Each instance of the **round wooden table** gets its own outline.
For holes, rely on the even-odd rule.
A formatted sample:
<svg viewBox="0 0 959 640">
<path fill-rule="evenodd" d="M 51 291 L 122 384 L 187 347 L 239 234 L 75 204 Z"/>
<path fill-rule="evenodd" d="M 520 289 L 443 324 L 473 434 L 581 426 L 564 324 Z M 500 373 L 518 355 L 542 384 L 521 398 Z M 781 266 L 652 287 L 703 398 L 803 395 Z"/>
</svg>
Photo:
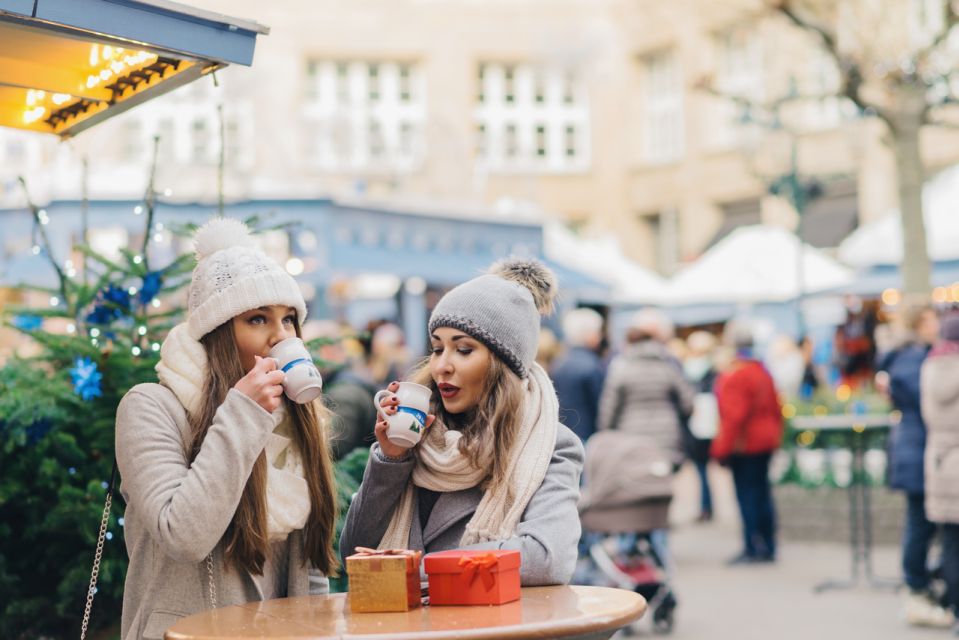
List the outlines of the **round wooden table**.
<svg viewBox="0 0 959 640">
<path fill-rule="evenodd" d="M 572 638 L 592 639 L 609 638 L 615 631 L 640 618 L 646 610 L 646 601 L 633 591 L 589 586 L 524 587 L 520 601 L 498 606 L 426 606 L 402 613 L 350 613 L 345 594 L 286 598 L 226 607 L 200 613 L 181 619 L 167 630 L 165 640 L 204 640 L 259 637 L 263 638 L 366 639 L 390 637 L 402 640 Z"/>
</svg>

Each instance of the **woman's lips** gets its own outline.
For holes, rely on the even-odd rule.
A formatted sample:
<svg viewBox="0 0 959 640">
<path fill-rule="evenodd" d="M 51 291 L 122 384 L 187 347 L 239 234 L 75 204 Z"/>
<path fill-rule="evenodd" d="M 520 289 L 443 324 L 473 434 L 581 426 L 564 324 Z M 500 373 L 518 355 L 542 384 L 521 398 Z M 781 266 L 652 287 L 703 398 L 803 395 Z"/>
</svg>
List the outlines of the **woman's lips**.
<svg viewBox="0 0 959 640">
<path fill-rule="evenodd" d="M 439 392 L 443 398 L 448 399 L 453 397 L 459 392 L 460 388 L 449 384 L 444 383 L 438 385 Z"/>
</svg>

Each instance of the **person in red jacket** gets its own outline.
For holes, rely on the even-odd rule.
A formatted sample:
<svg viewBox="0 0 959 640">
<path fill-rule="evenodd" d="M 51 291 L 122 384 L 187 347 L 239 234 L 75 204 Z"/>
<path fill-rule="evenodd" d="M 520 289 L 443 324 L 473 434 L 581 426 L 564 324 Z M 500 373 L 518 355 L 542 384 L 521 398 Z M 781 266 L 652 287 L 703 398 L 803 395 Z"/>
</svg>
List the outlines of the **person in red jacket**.
<svg viewBox="0 0 959 640">
<path fill-rule="evenodd" d="M 744 549 L 729 564 L 740 564 L 774 561 L 776 552 L 775 529 L 775 510 L 768 474 L 771 455 L 781 444 L 783 429 L 781 408 L 772 377 L 761 363 L 752 356 L 753 339 L 751 328 L 737 324 L 732 329 L 732 336 L 736 351 L 736 358 L 717 380 L 715 388 L 720 417 L 720 425 L 710 451 L 711 456 L 729 467 L 732 472 L 743 524 Z"/>
</svg>

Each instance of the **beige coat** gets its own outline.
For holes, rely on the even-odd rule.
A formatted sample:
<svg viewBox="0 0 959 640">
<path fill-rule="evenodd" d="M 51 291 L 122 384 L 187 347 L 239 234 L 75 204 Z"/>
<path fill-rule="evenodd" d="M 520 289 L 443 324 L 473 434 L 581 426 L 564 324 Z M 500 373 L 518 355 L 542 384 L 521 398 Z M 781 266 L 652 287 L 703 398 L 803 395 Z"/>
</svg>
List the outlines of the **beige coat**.
<svg viewBox="0 0 959 640">
<path fill-rule="evenodd" d="M 922 416 L 927 429 L 927 438 L 925 452 L 925 505 L 927 518 L 933 522 L 959 524 L 959 353 L 927 358 L 921 367 L 921 404 Z"/>
<path fill-rule="evenodd" d="M 680 413 L 688 417 L 692 412 L 695 391 L 685 378 L 678 363 L 661 343 L 651 340 L 646 340 L 629 346 L 611 362 L 601 396 L 597 427 L 599 431 L 614 429 L 647 437 L 662 450 L 669 453 L 674 464 L 684 459 Z"/>
<path fill-rule="evenodd" d="M 223 563 L 223 536 L 232 518 L 253 465 L 274 427 L 272 416 L 244 394 L 232 389 L 218 410 L 197 458 L 189 465 L 186 449 L 190 432 L 186 412 L 171 390 L 158 384 L 141 384 L 128 391 L 118 407 L 116 425 L 116 456 L 122 480 L 120 490 L 126 503 L 124 533 L 129 562 L 124 592 L 121 631 L 122 640 L 162 638 L 165 630 L 180 618 L 210 608 L 209 575 L 205 558 L 212 552 L 217 602 L 219 607 L 264 599 L 264 595 L 251 575 Z M 286 596 L 306 595 L 310 592 L 308 570 L 303 555 L 302 531 L 295 531 L 285 540 L 288 579 Z"/>
</svg>

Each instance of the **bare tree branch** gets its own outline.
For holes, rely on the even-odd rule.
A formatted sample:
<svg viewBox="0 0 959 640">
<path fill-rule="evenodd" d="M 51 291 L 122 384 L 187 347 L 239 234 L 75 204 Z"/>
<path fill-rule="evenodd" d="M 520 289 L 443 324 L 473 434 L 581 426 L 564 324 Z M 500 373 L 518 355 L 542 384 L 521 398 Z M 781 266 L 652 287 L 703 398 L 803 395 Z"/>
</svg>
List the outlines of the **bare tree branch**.
<svg viewBox="0 0 959 640">
<path fill-rule="evenodd" d="M 959 121 L 951 121 L 940 118 L 927 113 L 922 121 L 924 125 L 953 130 L 959 130 Z"/>
<path fill-rule="evenodd" d="M 841 84 L 839 94 L 849 99 L 862 111 L 872 111 L 891 128 L 895 126 L 891 115 L 881 106 L 867 101 L 862 95 L 862 88 L 864 80 L 860 65 L 839 52 L 837 36 L 827 28 L 804 18 L 797 13 L 788 0 L 778 0 L 773 5 L 773 9 L 785 17 L 796 26 L 819 36 L 825 49 L 835 60 L 840 70 Z"/>
<path fill-rule="evenodd" d="M 840 92 L 831 92 L 819 94 L 813 94 L 791 93 L 771 101 L 765 102 L 754 101 L 743 95 L 723 92 L 714 85 L 712 79 L 707 76 L 702 78 L 693 85 L 696 89 L 717 97 L 727 99 L 744 107 L 767 110 L 774 110 L 783 105 L 791 102 L 820 101 L 832 98 L 844 98 L 848 96 Z"/>
<path fill-rule="evenodd" d="M 952 30 L 959 22 L 959 17 L 951 0 L 944 3 L 945 16 L 944 17 L 945 22 L 944 26 L 929 45 L 919 50 L 916 55 L 917 64 L 917 68 L 937 49 L 939 45 L 947 39 Z"/>
</svg>

